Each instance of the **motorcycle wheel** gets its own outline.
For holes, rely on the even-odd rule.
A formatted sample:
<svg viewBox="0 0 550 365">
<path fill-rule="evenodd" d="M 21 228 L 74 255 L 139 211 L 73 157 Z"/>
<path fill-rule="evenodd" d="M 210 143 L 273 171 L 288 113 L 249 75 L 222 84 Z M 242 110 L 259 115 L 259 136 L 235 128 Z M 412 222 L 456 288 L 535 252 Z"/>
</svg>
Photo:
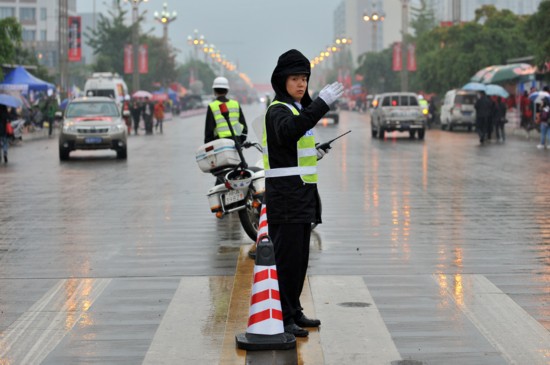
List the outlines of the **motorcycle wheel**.
<svg viewBox="0 0 550 365">
<path fill-rule="evenodd" d="M 251 191 L 248 191 L 246 198 L 246 208 L 238 211 L 240 221 L 243 228 L 252 241 L 256 242 L 260 216 L 261 210 L 261 203 L 259 208 L 254 208 L 252 204 L 254 200 Z M 259 198 L 260 202 L 263 201 L 263 194 Z"/>
</svg>

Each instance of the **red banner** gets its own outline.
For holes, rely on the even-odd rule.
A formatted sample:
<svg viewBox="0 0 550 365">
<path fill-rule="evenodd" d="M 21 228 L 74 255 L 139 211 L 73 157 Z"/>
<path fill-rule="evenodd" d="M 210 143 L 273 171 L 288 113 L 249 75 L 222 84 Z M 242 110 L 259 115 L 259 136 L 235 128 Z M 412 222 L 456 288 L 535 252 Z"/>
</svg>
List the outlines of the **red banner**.
<svg viewBox="0 0 550 365">
<path fill-rule="evenodd" d="M 133 73 L 133 49 L 132 45 L 128 44 L 124 46 L 124 72 L 125 74 L 129 74 Z"/>
<path fill-rule="evenodd" d="M 415 71 L 417 70 L 415 52 L 415 44 L 408 44 L 407 51 L 407 70 L 410 71 Z"/>
<path fill-rule="evenodd" d="M 147 74 L 148 72 L 148 46 L 146 45 L 140 45 L 138 53 L 138 63 L 139 73 L 142 74 Z"/>
<path fill-rule="evenodd" d="M 81 16 L 69 16 L 68 19 L 68 62 L 77 62 L 81 61 L 82 56 L 81 49 Z"/>
<path fill-rule="evenodd" d="M 401 42 L 395 42 L 393 46 L 393 52 L 392 67 L 393 71 L 401 71 L 402 69 L 402 51 Z"/>
</svg>

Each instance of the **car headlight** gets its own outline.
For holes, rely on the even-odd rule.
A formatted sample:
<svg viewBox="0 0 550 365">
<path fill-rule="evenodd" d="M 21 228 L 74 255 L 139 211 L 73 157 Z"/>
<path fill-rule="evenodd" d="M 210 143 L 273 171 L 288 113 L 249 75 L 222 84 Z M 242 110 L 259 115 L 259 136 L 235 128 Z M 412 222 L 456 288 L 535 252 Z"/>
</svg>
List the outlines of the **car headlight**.
<svg viewBox="0 0 550 365">
<path fill-rule="evenodd" d="M 123 124 L 117 124 L 111 127 L 111 129 L 112 132 L 119 132 L 123 131 L 124 127 L 125 128 L 127 127 Z"/>
<path fill-rule="evenodd" d="M 64 123 L 63 126 L 63 131 L 65 132 L 69 132 L 73 133 L 76 132 L 76 126 L 74 124 L 70 123 Z"/>
</svg>

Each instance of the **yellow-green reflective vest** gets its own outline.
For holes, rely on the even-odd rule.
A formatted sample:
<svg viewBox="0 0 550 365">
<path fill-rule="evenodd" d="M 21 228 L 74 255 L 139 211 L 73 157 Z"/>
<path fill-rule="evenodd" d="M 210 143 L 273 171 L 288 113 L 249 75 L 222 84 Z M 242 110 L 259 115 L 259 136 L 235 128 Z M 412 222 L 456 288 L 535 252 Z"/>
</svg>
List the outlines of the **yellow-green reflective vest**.
<svg viewBox="0 0 550 365">
<path fill-rule="evenodd" d="M 221 101 L 216 100 L 209 104 L 209 106 L 213 113 L 214 118 L 216 123 L 215 134 L 220 138 L 231 138 L 231 132 L 227 123 L 220 110 Z M 241 136 L 243 129 L 243 125 L 239 123 L 239 119 L 240 115 L 239 110 L 239 105 L 237 101 L 233 100 L 228 100 L 230 101 L 225 102 L 229 112 L 229 119 L 230 121 L 236 136 Z"/>
<path fill-rule="evenodd" d="M 262 138 L 263 157 L 265 176 L 267 178 L 290 176 L 299 175 L 304 183 L 317 183 L 318 178 L 317 173 L 317 152 L 315 146 L 315 139 L 312 130 L 307 131 L 305 135 L 300 138 L 297 143 L 297 155 L 298 166 L 292 167 L 270 168 L 267 141 L 266 127 L 264 118 L 264 130 Z M 277 104 L 284 104 L 291 110 L 294 115 L 300 115 L 299 111 L 294 106 L 290 104 L 275 101 L 270 104 L 268 108 Z"/>
</svg>

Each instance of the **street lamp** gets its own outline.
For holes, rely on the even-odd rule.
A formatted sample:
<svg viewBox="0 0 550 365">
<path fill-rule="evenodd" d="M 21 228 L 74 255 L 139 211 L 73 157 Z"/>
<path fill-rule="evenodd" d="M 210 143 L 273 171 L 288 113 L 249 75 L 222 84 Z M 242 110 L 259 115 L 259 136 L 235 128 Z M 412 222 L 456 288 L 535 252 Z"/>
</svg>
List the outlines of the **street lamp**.
<svg viewBox="0 0 550 365">
<path fill-rule="evenodd" d="M 141 2 L 146 2 L 149 0 L 125 0 L 125 3 L 131 3 L 132 7 L 132 23 L 133 27 L 132 32 L 132 41 L 133 63 L 133 91 L 136 91 L 140 89 L 138 62 L 138 17 L 139 19 L 138 7 Z"/>
<path fill-rule="evenodd" d="M 378 46 L 377 48 L 378 42 L 377 35 L 378 27 L 378 23 L 384 21 L 385 17 L 383 13 L 378 13 L 376 10 L 376 5 L 377 4 L 373 3 L 371 12 L 365 11 L 363 15 L 363 20 L 368 23 L 370 22 L 372 27 L 372 51 L 377 53 Z"/>
<path fill-rule="evenodd" d="M 408 91 L 408 80 L 407 61 L 406 63 L 408 51 L 407 38 L 409 23 L 408 12 L 408 8 L 409 0 L 401 0 L 402 6 L 402 30 L 401 55 L 402 59 L 401 78 L 401 91 Z"/>
<path fill-rule="evenodd" d="M 187 39 L 188 44 L 192 46 L 194 48 L 195 58 L 196 59 L 198 59 L 198 51 L 199 49 L 203 49 L 203 47 L 206 43 L 206 41 L 203 35 L 199 36 L 198 31 L 196 28 L 193 33 L 193 36 L 189 35 Z"/>
<path fill-rule="evenodd" d="M 167 5 L 166 1 L 163 5 L 163 9 L 161 13 L 157 12 L 154 13 L 154 16 L 155 20 L 159 21 L 163 26 L 163 39 L 166 46 L 168 43 L 168 25 L 175 20 L 176 20 L 177 16 L 176 10 L 171 13 L 167 10 Z"/>
</svg>

